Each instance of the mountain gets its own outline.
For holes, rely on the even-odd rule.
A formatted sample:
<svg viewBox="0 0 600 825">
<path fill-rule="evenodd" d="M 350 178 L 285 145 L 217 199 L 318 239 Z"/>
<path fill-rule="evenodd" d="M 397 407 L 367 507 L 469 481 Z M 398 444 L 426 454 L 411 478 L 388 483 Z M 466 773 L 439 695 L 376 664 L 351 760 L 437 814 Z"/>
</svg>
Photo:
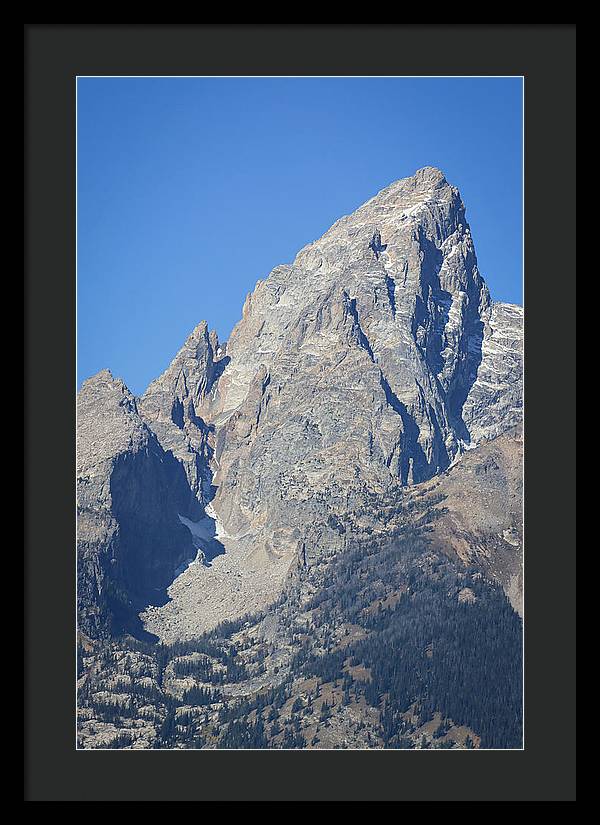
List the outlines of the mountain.
<svg viewBox="0 0 600 825">
<path fill-rule="evenodd" d="M 93 637 L 109 635 L 136 627 L 136 613 L 150 602 L 155 601 L 172 580 L 174 570 L 197 555 L 191 537 L 179 519 L 179 512 L 194 516 L 200 511 L 197 500 L 192 496 L 181 465 L 170 452 L 165 452 L 156 437 L 139 415 L 135 399 L 121 381 L 105 370 L 85 381 L 77 398 L 78 605 L 80 630 Z"/>
<path fill-rule="evenodd" d="M 279 266 L 246 297 L 241 319 L 224 345 L 203 321 L 193 331 L 166 371 L 137 400 L 105 371 L 84 384 L 79 397 L 78 427 L 80 518 L 78 522 L 80 623 L 85 645 L 143 622 L 145 631 L 174 647 L 229 628 L 229 650 L 237 650 L 234 635 L 251 614 L 257 629 L 249 648 L 280 644 L 289 654 L 281 666 L 290 675 L 298 640 L 288 633 L 300 615 L 334 647 L 342 642 L 311 607 L 357 553 L 369 588 L 352 596 L 368 612 L 379 587 L 379 604 L 410 591 L 410 563 L 428 583 L 431 552 L 452 593 L 467 573 L 481 577 L 482 584 L 459 587 L 452 620 L 462 617 L 465 604 L 491 605 L 514 650 L 521 600 L 521 523 L 522 309 L 514 305 L 493 303 L 479 270 L 461 196 L 438 169 L 428 167 L 392 184 L 300 251 L 292 263 Z M 402 740 L 418 743 L 420 727 L 396 715 L 391 739 L 371 733 L 384 746 L 397 746 L 398 726 L 415 729 Z M 468 735 L 471 742 L 491 741 L 479 708 L 468 711 L 481 727 Z M 333 627 L 355 623 L 346 608 L 331 619 Z M 272 654 L 260 658 L 273 689 Z M 426 598 L 436 605 L 443 595 L 430 582 Z M 506 742 L 516 735 L 513 721 L 504 726 Z M 127 484 L 119 483 L 122 465 L 128 468 Z M 106 583 L 120 598 L 106 597 Z M 314 638 L 303 667 L 316 650 Z M 163 672 L 154 689 L 162 691 Z"/>
</svg>

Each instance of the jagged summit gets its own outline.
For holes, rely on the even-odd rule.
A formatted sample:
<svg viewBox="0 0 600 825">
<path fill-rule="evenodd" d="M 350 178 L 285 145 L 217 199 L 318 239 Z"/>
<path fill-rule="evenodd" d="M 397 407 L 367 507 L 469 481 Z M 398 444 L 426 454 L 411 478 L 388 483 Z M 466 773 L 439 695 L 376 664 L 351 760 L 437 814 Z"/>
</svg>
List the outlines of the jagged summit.
<svg viewBox="0 0 600 825">
<path fill-rule="evenodd" d="M 114 377 L 108 369 L 103 369 L 83 382 L 77 398 L 77 467 L 84 469 L 94 466 L 124 450 L 138 450 L 146 444 L 149 436 L 149 430 L 139 416 L 135 399 L 122 380 Z"/>
<path fill-rule="evenodd" d="M 397 195 L 405 194 L 403 195 L 416 194 L 426 196 L 433 193 L 448 188 L 453 194 L 458 195 L 458 190 L 449 184 L 443 172 L 439 169 L 435 167 L 427 166 L 416 171 L 413 175 L 398 179 L 390 184 L 378 193 L 373 199 L 376 199 L 389 193 L 394 193 Z"/>
<path fill-rule="evenodd" d="M 134 398 L 123 379 L 119 377 L 115 377 L 110 369 L 103 368 L 96 373 L 90 376 L 82 382 L 78 395 L 80 397 L 84 397 L 93 393 L 100 393 L 106 396 L 116 393 L 129 397 Z"/>
<path fill-rule="evenodd" d="M 164 446 L 182 462 L 192 490 L 202 504 L 209 498 L 210 484 L 210 474 L 207 465 L 210 452 L 208 441 L 209 429 L 202 417 L 205 403 L 227 360 L 216 333 L 209 330 L 207 322 L 202 320 L 189 336 L 165 372 L 151 383 L 138 402 L 141 413 L 157 435 Z"/>
<path fill-rule="evenodd" d="M 521 411 L 521 314 L 509 305 L 493 304 L 478 267 L 474 244 L 459 191 L 435 167 L 424 167 L 411 176 L 394 182 L 299 251 L 292 263 L 278 266 L 248 294 L 241 317 L 224 348 L 204 320 L 193 331 L 168 367 L 136 401 L 135 415 L 182 468 L 191 498 L 218 523 L 226 550 L 202 576 L 190 573 L 181 589 L 189 603 L 193 633 L 239 614 L 242 604 L 248 609 L 264 607 L 281 586 L 301 547 L 304 563 L 345 546 L 345 534 L 332 526 L 367 496 L 422 483 L 444 472 L 467 449 L 505 432 L 519 422 Z M 149 628 L 161 636 L 163 616 L 170 616 L 168 636 L 177 635 L 179 602 L 152 616 Z M 235 599 L 220 567 L 234 564 L 241 577 Z"/>
<path fill-rule="evenodd" d="M 444 173 L 439 168 L 432 166 L 426 166 L 417 170 L 412 177 L 417 181 L 429 181 L 441 183 L 446 183 L 446 179 Z"/>
<path fill-rule="evenodd" d="M 492 301 L 479 268 L 461 196 L 438 168 L 427 167 L 391 184 L 256 284 L 225 347 L 204 320 L 194 328 L 165 370 L 138 399 L 106 369 L 85 381 L 78 396 L 78 617 L 86 653 L 79 656 L 79 736 L 83 747 L 319 747 L 520 747 L 521 620 L 522 576 L 522 307 Z M 135 643 L 125 634 L 165 643 L 157 646 Z"/>
<path fill-rule="evenodd" d="M 441 206 L 451 211 L 464 221 L 464 208 L 458 189 L 450 185 L 441 171 L 432 167 L 425 167 L 411 176 L 396 180 L 380 191 L 350 214 L 341 218 L 314 243 L 318 244 L 331 235 L 352 227 L 359 227 L 367 221 L 380 222 L 392 232 L 397 224 L 404 221 L 416 222 L 420 213 L 429 208 L 436 212 L 435 206 Z M 305 248 L 310 248 L 314 244 L 310 244 Z"/>
<path fill-rule="evenodd" d="M 109 381 L 113 381 L 114 377 L 111 371 L 107 368 L 103 368 L 96 373 L 85 380 L 82 384 L 87 384 L 91 382 L 95 383 L 99 383 Z"/>
<path fill-rule="evenodd" d="M 178 513 L 196 517 L 201 508 L 189 489 L 182 466 L 170 452 L 163 449 L 156 436 L 139 414 L 136 401 L 121 379 L 114 379 L 109 370 L 103 370 L 83 383 L 77 399 L 78 602 L 80 630 L 96 638 L 142 627 L 136 613 L 157 595 L 157 590 L 169 584 L 177 567 L 196 553 L 190 535 L 178 520 Z"/>
<path fill-rule="evenodd" d="M 163 408 L 165 401 L 172 400 L 171 395 L 166 400 L 163 392 L 174 393 L 181 402 L 188 398 L 198 406 L 211 384 L 216 347 L 219 343 L 214 334 L 210 334 L 207 321 L 201 321 L 194 329 L 175 356 L 165 372 L 151 383 L 143 394 L 142 399 L 147 406 L 148 415 L 151 407 L 155 410 L 157 415 L 170 413 L 170 409 Z"/>
</svg>

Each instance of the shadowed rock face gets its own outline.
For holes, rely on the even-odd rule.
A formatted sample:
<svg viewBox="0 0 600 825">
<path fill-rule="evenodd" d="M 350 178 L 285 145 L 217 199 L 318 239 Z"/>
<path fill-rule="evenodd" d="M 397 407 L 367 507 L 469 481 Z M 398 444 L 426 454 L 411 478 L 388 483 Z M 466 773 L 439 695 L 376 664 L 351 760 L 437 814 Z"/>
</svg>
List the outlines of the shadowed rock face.
<svg viewBox="0 0 600 825">
<path fill-rule="evenodd" d="M 139 416 L 135 400 L 123 383 L 105 370 L 85 381 L 79 394 L 77 408 L 78 587 L 79 624 L 82 631 L 94 638 L 124 631 L 138 632 L 137 612 L 148 603 L 164 600 L 164 589 L 172 580 L 178 567 L 196 555 L 189 531 L 180 523 L 178 512 L 196 517 L 201 509 L 190 488 L 181 465 L 170 453 L 163 450 L 155 436 Z"/>
<path fill-rule="evenodd" d="M 173 453 L 183 466 L 191 488 L 199 501 L 205 504 L 212 497 L 209 465 L 212 454 L 209 437 L 212 429 L 201 416 L 204 401 L 228 360 L 222 351 L 215 332 L 209 333 L 207 323 L 203 320 L 193 331 L 166 371 L 150 385 L 138 402 L 140 414 L 155 433 L 164 449 Z"/>
<path fill-rule="evenodd" d="M 162 508 L 165 531 L 175 509 L 186 517 L 191 512 L 190 495 L 197 504 L 196 522 L 209 502 L 226 550 L 207 571 L 188 572 L 176 598 L 192 600 L 182 613 L 194 614 L 194 631 L 239 614 L 244 604 L 253 610 L 267 605 L 283 586 L 287 571 L 301 555 L 304 562 L 344 547 L 345 538 L 336 526 L 366 492 L 380 493 L 396 485 L 418 485 L 445 471 L 466 449 L 503 433 L 521 419 L 521 309 L 504 304 L 493 304 L 478 268 L 472 239 L 459 193 L 436 168 L 426 167 L 411 177 L 393 183 L 349 216 L 340 219 L 319 239 L 302 249 L 291 264 L 278 266 L 247 297 L 241 318 L 225 348 L 203 322 L 194 330 L 169 367 L 128 411 L 99 431 L 92 413 L 89 418 L 95 444 L 106 441 L 111 463 L 106 476 L 120 478 L 112 429 L 129 433 L 124 462 L 146 454 L 144 468 L 157 465 L 149 455 L 160 455 L 163 476 L 171 465 L 181 468 L 185 482 Z M 97 530 L 112 547 L 116 508 L 108 501 Z M 125 496 L 128 541 L 133 545 L 142 521 L 129 518 L 137 510 Z M 242 584 L 238 601 L 230 599 L 231 569 Z M 91 411 L 98 402 L 114 410 L 114 399 L 93 399 L 85 389 Z M 180 611 L 169 627 L 181 628 Z M 204 611 L 203 593 L 213 589 Z M 90 490 L 88 510 L 99 490 Z M 91 527 L 81 520 L 84 540 Z"/>
</svg>

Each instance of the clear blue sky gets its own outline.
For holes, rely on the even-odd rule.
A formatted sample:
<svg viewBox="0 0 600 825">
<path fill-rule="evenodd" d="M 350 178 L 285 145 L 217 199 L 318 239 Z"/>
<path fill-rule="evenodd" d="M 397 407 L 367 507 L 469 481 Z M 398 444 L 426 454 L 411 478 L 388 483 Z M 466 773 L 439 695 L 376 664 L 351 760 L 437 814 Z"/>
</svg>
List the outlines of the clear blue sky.
<svg viewBox="0 0 600 825">
<path fill-rule="evenodd" d="M 166 367 L 193 327 L 204 318 L 224 341 L 239 318 L 246 293 L 277 264 L 291 261 L 303 245 L 316 239 L 339 217 L 349 213 L 386 185 L 427 165 L 438 166 L 461 192 L 473 234 L 480 268 L 495 300 L 522 302 L 522 87 L 521 78 L 265 78 L 79 78 L 78 91 L 78 381 L 107 366 L 137 394 Z"/>
</svg>

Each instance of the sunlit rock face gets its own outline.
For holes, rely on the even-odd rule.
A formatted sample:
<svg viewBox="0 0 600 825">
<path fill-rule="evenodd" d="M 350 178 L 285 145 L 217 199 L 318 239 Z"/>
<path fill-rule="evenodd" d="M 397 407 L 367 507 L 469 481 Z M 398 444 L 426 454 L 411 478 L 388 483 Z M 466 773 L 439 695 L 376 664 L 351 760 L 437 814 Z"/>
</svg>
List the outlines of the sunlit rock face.
<svg viewBox="0 0 600 825">
<path fill-rule="evenodd" d="M 366 495 L 419 484 L 447 470 L 464 452 L 520 423 L 522 402 L 521 357 L 522 309 L 493 302 L 478 269 L 473 241 L 460 194 L 436 168 L 426 167 L 411 177 L 396 181 L 348 216 L 341 218 L 320 238 L 302 249 L 291 264 L 278 265 L 246 298 L 241 319 L 224 346 L 203 321 L 195 328 L 169 367 L 134 404 L 140 427 L 182 470 L 187 489 L 199 509 L 193 521 L 208 518 L 225 551 L 208 565 L 188 570 L 172 592 L 173 602 L 165 608 L 171 638 L 203 630 L 219 621 L 265 606 L 278 595 L 290 570 L 345 547 L 345 518 L 363 507 Z M 150 627 L 160 635 L 162 618 L 154 612 Z M 188 529 L 178 520 L 177 531 Z"/>
<path fill-rule="evenodd" d="M 215 505 L 228 529 L 235 533 L 266 528 L 269 536 L 259 543 L 265 553 L 289 552 L 296 538 L 319 521 L 322 499 L 339 511 L 361 483 L 378 490 L 398 480 L 404 484 L 416 484 L 444 470 L 473 439 L 471 432 L 479 411 L 464 419 L 464 405 L 479 374 L 492 308 L 487 288 L 478 270 L 473 242 L 459 193 L 436 168 L 424 168 L 410 178 L 395 182 L 349 216 L 342 218 L 318 240 L 301 250 L 291 265 L 279 266 L 247 296 L 242 317 L 227 343 L 228 362 L 210 398 L 205 413 L 215 428 Z M 502 431 L 502 410 L 498 410 L 498 431 Z"/>
<path fill-rule="evenodd" d="M 522 422 L 523 404 L 523 308 L 518 305 L 496 302 L 483 314 L 484 335 L 481 347 L 481 361 L 463 408 L 463 417 L 469 433 L 471 445 L 475 445 L 504 433 L 512 426 L 517 426 Z"/>
</svg>

